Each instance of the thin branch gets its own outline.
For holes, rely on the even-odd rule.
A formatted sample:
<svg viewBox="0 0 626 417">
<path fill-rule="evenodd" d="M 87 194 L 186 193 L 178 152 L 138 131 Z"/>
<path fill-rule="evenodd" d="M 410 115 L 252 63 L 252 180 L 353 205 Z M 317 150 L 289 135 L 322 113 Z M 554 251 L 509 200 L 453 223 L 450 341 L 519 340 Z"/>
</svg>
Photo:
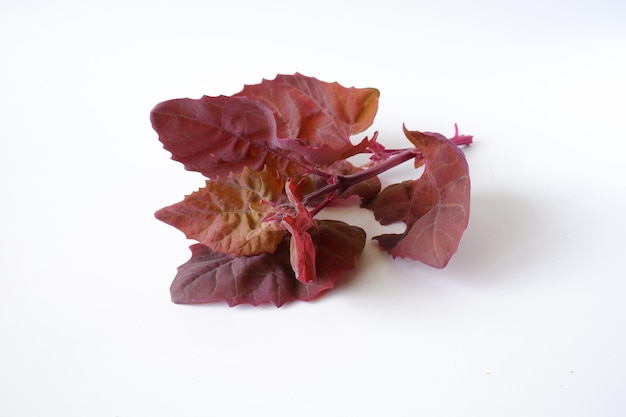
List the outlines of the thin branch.
<svg viewBox="0 0 626 417">
<path fill-rule="evenodd" d="M 402 163 L 422 155 L 416 148 L 411 148 L 403 151 L 390 158 L 380 162 L 368 168 L 355 173 L 336 177 L 336 181 L 334 181 L 305 196 L 302 202 L 306 205 L 310 202 L 321 196 L 333 193 L 340 193 L 353 185 L 378 175 Z"/>
</svg>

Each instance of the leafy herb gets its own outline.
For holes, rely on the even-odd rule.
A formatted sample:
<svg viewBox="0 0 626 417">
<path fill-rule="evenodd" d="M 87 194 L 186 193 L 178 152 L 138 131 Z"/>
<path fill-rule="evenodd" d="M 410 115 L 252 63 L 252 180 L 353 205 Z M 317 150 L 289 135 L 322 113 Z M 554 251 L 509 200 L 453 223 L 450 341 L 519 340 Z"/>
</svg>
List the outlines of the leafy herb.
<svg viewBox="0 0 626 417">
<path fill-rule="evenodd" d="M 332 220 L 319 220 L 314 217 L 328 205 L 353 196 L 360 198 L 362 207 L 372 210 L 376 219 L 384 225 L 403 221 L 407 229 L 401 234 L 385 234 L 375 237 L 380 247 L 394 257 L 407 257 L 437 268 L 444 267 L 456 251 L 469 219 L 470 184 L 468 165 L 459 145 L 470 145 L 473 137 L 457 134 L 449 140 L 440 134 L 411 131 L 404 127 L 404 133 L 413 147 L 391 151 L 379 143 L 377 132 L 354 145 L 349 138 L 370 128 L 377 110 L 379 93 L 375 88 L 348 88 L 299 74 L 278 76 L 255 85 L 247 85 L 236 95 L 171 100 L 160 103 L 151 111 L 151 122 L 166 150 L 187 169 L 200 172 L 207 178 L 206 185 L 177 203 L 155 212 L 157 218 L 177 228 L 198 243 L 191 246 L 191 258 L 180 267 L 171 287 L 172 300 L 176 303 L 199 303 L 225 301 L 230 305 L 272 303 L 278 307 L 290 300 L 310 300 L 334 286 L 340 273 L 354 268 L 365 244 L 366 234 L 361 228 Z M 424 165 L 424 173 L 418 178 L 391 185 L 382 190 L 378 174 L 412 159 L 416 168 Z M 358 154 L 370 154 L 366 165 L 356 166 L 347 159 Z"/>
</svg>

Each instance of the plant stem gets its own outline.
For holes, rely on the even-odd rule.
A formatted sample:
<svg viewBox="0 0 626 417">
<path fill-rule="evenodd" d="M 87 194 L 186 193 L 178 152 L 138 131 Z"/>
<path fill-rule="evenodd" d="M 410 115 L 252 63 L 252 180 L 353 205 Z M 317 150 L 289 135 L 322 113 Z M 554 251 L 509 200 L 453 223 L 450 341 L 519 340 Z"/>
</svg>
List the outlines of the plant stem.
<svg viewBox="0 0 626 417">
<path fill-rule="evenodd" d="M 461 135 L 459 136 L 455 135 L 454 137 L 449 139 L 456 145 L 459 146 L 464 146 L 470 145 L 473 141 L 473 136 L 469 135 Z"/>
<path fill-rule="evenodd" d="M 329 180 L 332 178 L 332 182 L 303 197 L 303 204 L 306 205 L 311 201 L 325 195 L 327 197 L 310 212 L 314 216 L 331 202 L 333 198 L 353 185 L 378 175 L 398 165 L 414 158 L 420 159 L 424 156 L 415 148 L 385 150 L 389 157 L 374 164 L 367 168 L 352 174 L 335 177 L 325 173 L 321 172 L 312 171 L 313 173 Z M 458 128 L 455 123 L 455 135 L 448 139 L 457 146 L 469 146 L 473 141 L 473 136 L 469 135 L 459 135 Z M 437 134 L 431 134 L 438 136 L 442 139 L 446 139 L 443 135 Z"/>
<path fill-rule="evenodd" d="M 337 176 L 336 181 L 321 188 L 305 196 L 302 202 L 306 205 L 309 202 L 323 195 L 327 195 L 331 193 L 340 193 L 353 185 L 378 175 L 402 163 L 412 159 L 421 157 L 421 153 L 415 148 L 410 148 L 400 152 L 392 157 L 361 171 L 349 175 Z M 320 212 L 316 207 L 315 212 Z M 324 206 L 329 203 L 323 202 Z"/>
<path fill-rule="evenodd" d="M 473 141 L 473 136 L 471 135 L 459 135 L 458 125 L 455 122 L 454 128 L 455 126 L 455 136 L 449 139 L 457 146 L 470 145 Z"/>
<path fill-rule="evenodd" d="M 323 209 L 329 204 L 331 203 L 334 197 L 337 193 L 336 192 L 332 192 L 328 194 L 327 194 L 325 199 L 315 207 L 309 212 L 310 216 L 313 217 Z"/>
</svg>

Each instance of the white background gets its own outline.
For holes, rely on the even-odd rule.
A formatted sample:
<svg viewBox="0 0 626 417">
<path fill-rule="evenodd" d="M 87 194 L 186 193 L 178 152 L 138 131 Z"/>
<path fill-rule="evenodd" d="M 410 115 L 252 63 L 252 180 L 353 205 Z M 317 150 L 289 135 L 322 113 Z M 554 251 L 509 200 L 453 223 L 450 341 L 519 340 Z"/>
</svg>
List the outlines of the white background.
<svg viewBox="0 0 626 417">
<path fill-rule="evenodd" d="M 626 324 L 625 221 L 626 7 L 622 1 L 355 1 L 103 1 L 0 1 L 0 8 L 0 316 L 0 416 L 107 416 L 617 416 L 626 413 Z M 473 183 L 471 222 L 457 253 L 446 269 L 436 270 L 411 261 L 393 260 L 369 242 L 355 272 L 344 275 L 338 288 L 312 303 L 293 302 L 282 307 L 177 306 L 169 301 L 169 286 L 178 266 L 189 258 L 188 242 L 180 232 L 154 219 L 153 212 L 195 190 L 203 180 L 168 158 L 150 125 L 149 112 L 158 102 L 173 98 L 236 93 L 245 84 L 295 71 L 349 86 L 380 88 L 382 98 L 375 125 L 385 146 L 404 146 L 400 125 L 451 134 L 456 121 L 462 132 L 474 134 L 476 143 L 466 150 Z M 356 208 L 327 212 L 367 229 L 369 237 L 381 231 L 369 214 Z M 416 173 L 402 168 L 382 179 L 395 182 Z"/>
</svg>

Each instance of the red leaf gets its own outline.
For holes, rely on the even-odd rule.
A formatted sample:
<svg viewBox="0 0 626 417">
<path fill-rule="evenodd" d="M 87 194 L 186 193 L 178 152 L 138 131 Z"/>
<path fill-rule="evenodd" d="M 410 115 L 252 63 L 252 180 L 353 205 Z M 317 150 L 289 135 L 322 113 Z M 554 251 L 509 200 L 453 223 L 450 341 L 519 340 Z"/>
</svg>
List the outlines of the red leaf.
<svg viewBox="0 0 626 417">
<path fill-rule="evenodd" d="M 405 128 L 405 134 L 425 158 L 416 160 L 416 167 L 426 161 L 424 174 L 417 180 L 404 182 L 387 187 L 367 206 L 372 209 L 377 220 L 383 225 L 401 221 L 408 226 L 403 234 L 386 234 L 375 237 L 381 246 L 394 257 L 408 257 L 438 268 L 444 267 L 457 249 L 462 235 L 467 226 L 469 218 L 470 190 L 469 169 L 463 153 L 458 147 L 448 140 L 415 131 L 409 131 Z"/>
<path fill-rule="evenodd" d="M 226 301 L 231 307 L 238 304 L 248 304 L 257 305 L 269 303 L 279 306 L 291 300 L 310 301 L 326 290 L 333 288 L 339 275 L 343 272 L 354 268 L 356 259 L 362 252 L 365 242 L 365 232 L 360 228 L 336 221 L 320 221 L 313 239 L 317 252 L 316 262 L 317 276 L 315 280 L 306 283 L 296 280 L 289 261 L 289 244 L 286 239 L 274 254 L 263 253 L 258 255 L 237 257 L 214 252 L 204 245 L 198 244 L 190 246 L 192 253 L 190 260 L 179 267 L 178 272 L 170 288 L 173 303 L 192 304 Z"/>
<path fill-rule="evenodd" d="M 296 73 L 292 75 L 279 75 L 273 80 L 263 80 L 260 84 L 246 85 L 242 91 L 236 95 L 252 98 L 266 105 L 274 114 L 277 125 L 277 137 L 272 145 L 276 148 L 285 150 L 299 154 L 311 163 L 319 165 L 329 165 L 336 161 L 346 158 L 362 151 L 368 146 L 368 140 L 364 139 L 356 146 L 351 144 L 350 137 L 367 129 L 372 123 L 378 108 L 379 90 L 372 88 L 346 88 L 337 83 L 328 83 Z"/>
<path fill-rule="evenodd" d="M 172 159 L 182 162 L 186 169 L 200 172 L 207 177 L 213 178 L 239 172 L 246 166 L 255 171 L 261 171 L 265 164 L 288 176 L 304 171 L 302 167 L 294 165 L 287 159 L 269 149 L 269 144 L 276 140 L 276 124 L 273 114 L 265 105 L 245 97 L 209 97 L 205 96 L 199 99 L 175 99 L 160 103 L 151 112 L 152 125 L 165 149 L 172 153 Z"/>
<path fill-rule="evenodd" d="M 364 230 L 358 227 L 350 225 L 340 221 L 332 220 L 318 220 L 315 232 L 312 236 L 316 249 L 316 265 L 317 281 L 321 277 L 325 277 L 337 274 L 344 271 L 354 269 L 356 260 L 362 252 L 365 244 L 366 234 Z"/>
<path fill-rule="evenodd" d="M 284 181 L 278 178 L 267 168 L 261 172 L 252 172 L 246 167 L 241 173 L 205 182 L 206 186 L 187 196 L 180 202 L 157 211 L 155 215 L 158 219 L 179 229 L 190 239 L 194 239 L 215 251 L 237 255 L 251 255 L 263 252 L 273 252 L 282 239 L 285 229 L 263 228 L 263 217 L 272 209 L 272 205 L 260 204 L 265 201 L 279 202 L 283 191 Z"/>
</svg>

